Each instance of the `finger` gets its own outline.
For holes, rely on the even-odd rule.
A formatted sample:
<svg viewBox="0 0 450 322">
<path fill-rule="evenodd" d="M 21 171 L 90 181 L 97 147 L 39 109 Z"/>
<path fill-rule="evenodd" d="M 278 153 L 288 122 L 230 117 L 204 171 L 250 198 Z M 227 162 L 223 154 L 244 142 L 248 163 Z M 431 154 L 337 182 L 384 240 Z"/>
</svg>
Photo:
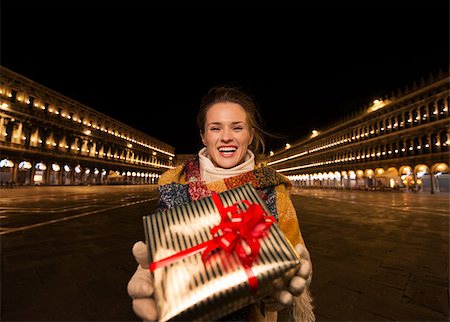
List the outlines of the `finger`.
<svg viewBox="0 0 450 322">
<path fill-rule="evenodd" d="M 152 278 L 149 271 L 140 267 L 138 268 L 129 281 L 127 286 L 127 290 L 130 297 L 135 298 L 142 298 L 149 297 L 153 294 L 154 286 Z"/>
<path fill-rule="evenodd" d="M 305 279 L 298 276 L 294 276 L 291 280 L 289 284 L 289 290 L 294 296 L 298 296 L 302 294 L 304 291 L 306 287 L 306 281 Z"/>
<path fill-rule="evenodd" d="M 137 262 L 144 268 L 148 268 L 149 264 L 148 252 L 147 247 L 145 243 L 141 241 L 138 241 L 133 245 L 132 252 Z"/>
<path fill-rule="evenodd" d="M 278 279 L 274 280 L 272 285 L 275 292 L 276 291 L 280 291 L 284 289 L 286 284 L 284 280 L 280 278 L 281 279 Z"/>
<path fill-rule="evenodd" d="M 306 282 L 305 287 L 308 288 L 309 288 L 312 280 L 312 271 L 311 273 L 307 279 L 306 278 Z"/>
<path fill-rule="evenodd" d="M 279 303 L 285 306 L 289 306 L 292 305 L 293 297 L 293 295 L 289 292 L 285 290 L 281 291 L 282 292 L 277 293 L 276 298 Z"/>
<path fill-rule="evenodd" d="M 306 247 L 302 244 L 301 245 L 300 243 L 296 245 L 295 248 L 296 251 L 300 257 L 305 259 L 310 260 L 310 256 L 309 252 Z"/>
<path fill-rule="evenodd" d="M 158 318 L 157 310 L 156 308 L 156 304 L 154 300 L 149 298 L 144 298 L 140 299 L 134 299 L 132 302 L 133 310 L 137 316 L 138 316 L 144 321 L 156 321 Z"/>
<path fill-rule="evenodd" d="M 300 260 L 300 268 L 297 272 L 297 275 L 305 279 L 309 279 L 312 274 L 312 265 L 310 261 L 304 260 Z"/>
</svg>

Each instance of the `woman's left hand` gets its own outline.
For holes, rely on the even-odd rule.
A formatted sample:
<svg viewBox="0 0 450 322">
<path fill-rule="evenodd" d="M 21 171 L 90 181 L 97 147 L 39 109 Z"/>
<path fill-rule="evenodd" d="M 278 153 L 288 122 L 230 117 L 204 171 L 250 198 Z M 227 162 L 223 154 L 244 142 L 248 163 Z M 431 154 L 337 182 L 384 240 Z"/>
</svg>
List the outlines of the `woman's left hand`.
<svg viewBox="0 0 450 322">
<path fill-rule="evenodd" d="M 296 252 L 300 255 L 300 266 L 295 275 L 291 279 L 285 289 L 278 291 L 272 296 L 268 297 L 263 300 L 267 310 L 270 311 L 279 311 L 283 309 L 288 306 L 292 305 L 293 299 L 296 296 L 300 296 L 309 286 L 311 282 L 312 278 L 312 264 L 309 252 L 303 244 L 297 244 L 295 247 Z"/>
</svg>

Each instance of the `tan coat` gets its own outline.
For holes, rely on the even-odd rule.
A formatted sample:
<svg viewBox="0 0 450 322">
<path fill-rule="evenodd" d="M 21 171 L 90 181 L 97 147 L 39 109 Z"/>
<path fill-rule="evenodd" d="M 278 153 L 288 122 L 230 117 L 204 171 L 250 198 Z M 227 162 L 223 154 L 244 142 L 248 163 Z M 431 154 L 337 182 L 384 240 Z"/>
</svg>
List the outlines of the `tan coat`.
<svg viewBox="0 0 450 322">
<path fill-rule="evenodd" d="M 296 211 L 290 198 L 290 193 L 292 186 L 289 180 L 284 176 L 269 167 L 260 167 L 248 173 L 227 179 L 204 184 L 206 189 L 219 193 L 229 189 L 232 185 L 237 186 L 244 183 L 251 182 L 257 190 L 265 187 L 272 186 L 275 188 L 276 198 L 276 208 L 278 215 L 278 225 L 291 243 L 295 245 L 299 243 L 304 243 L 299 226 Z M 264 316 L 261 314 L 260 305 L 252 305 L 248 319 L 250 321 L 315 321 L 315 317 L 313 312 L 312 299 L 308 289 L 301 295 L 294 298 L 294 303 L 292 307 L 292 311 L 270 312 L 266 312 Z M 158 184 L 163 185 L 173 183 L 188 184 L 199 179 L 191 176 L 189 168 L 185 163 L 175 168 L 167 171 L 160 177 Z"/>
</svg>

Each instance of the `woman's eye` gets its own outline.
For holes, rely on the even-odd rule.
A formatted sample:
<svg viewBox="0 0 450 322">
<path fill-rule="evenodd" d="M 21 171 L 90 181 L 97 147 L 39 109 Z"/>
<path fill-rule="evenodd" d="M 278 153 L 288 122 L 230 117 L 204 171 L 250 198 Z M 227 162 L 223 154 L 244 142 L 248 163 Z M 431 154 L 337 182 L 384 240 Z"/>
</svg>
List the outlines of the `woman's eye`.
<svg viewBox="0 0 450 322">
<path fill-rule="evenodd" d="M 213 127 L 209 129 L 212 131 L 218 131 L 221 129 L 217 127 Z"/>
<path fill-rule="evenodd" d="M 243 127 L 234 127 L 233 129 L 238 131 L 243 129 Z"/>
</svg>

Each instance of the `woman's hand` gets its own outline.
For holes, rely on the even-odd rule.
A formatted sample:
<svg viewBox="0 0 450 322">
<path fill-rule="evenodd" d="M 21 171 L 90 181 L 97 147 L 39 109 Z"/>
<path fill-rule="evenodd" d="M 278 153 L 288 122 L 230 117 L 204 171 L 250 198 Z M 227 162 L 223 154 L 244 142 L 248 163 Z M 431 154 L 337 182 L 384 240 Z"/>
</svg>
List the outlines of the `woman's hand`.
<svg viewBox="0 0 450 322">
<path fill-rule="evenodd" d="M 132 299 L 132 304 L 135 314 L 145 321 L 155 321 L 158 319 L 156 305 L 155 301 L 153 297 L 154 285 L 149 269 L 149 262 L 147 248 L 146 244 L 141 241 L 135 243 L 132 249 L 132 252 L 138 264 L 136 271 L 128 282 L 127 290 L 129 295 Z"/>
<path fill-rule="evenodd" d="M 133 299 L 133 309 L 137 316 L 146 321 L 156 321 L 158 318 L 157 313 L 156 304 L 153 298 L 153 293 L 154 287 L 152 278 L 148 268 L 149 264 L 147 249 L 146 244 L 141 241 L 134 243 L 132 252 L 138 264 L 137 270 L 131 278 L 127 287 L 129 296 Z M 296 273 L 289 282 L 287 288 L 276 292 L 273 296 L 265 298 L 263 301 L 268 311 L 279 311 L 288 306 L 292 305 L 293 297 L 301 295 L 310 285 L 312 277 L 312 265 L 309 252 L 304 245 L 298 244 L 294 248 L 300 256 L 300 267 Z"/>
<path fill-rule="evenodd" d="M 283 309 L 288 306 L 292 305 L 293 299 L 296 296 L 300 296 L 309 286 L 311 282 L 312 278 L 312 265 L 309 252 L 303 244 L 297 244 L 295 247 L 296 252 L 300 255 L 300 266 L 297 272 L 291 279 L 285 289 L 278 291 L 272 296 L 263 299 L 265 306 L 268 311 L 279 311 Z"/>
</svg>

